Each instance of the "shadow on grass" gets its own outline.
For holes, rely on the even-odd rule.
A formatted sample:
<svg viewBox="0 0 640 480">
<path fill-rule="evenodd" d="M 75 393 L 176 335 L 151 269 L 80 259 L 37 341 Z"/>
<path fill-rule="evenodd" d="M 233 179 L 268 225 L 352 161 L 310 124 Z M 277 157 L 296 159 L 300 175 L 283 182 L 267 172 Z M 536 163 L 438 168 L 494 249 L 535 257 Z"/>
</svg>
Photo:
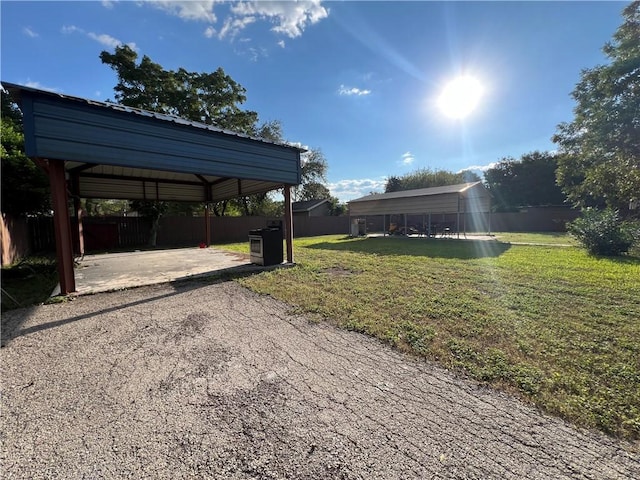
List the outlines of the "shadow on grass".
<svg viewBox="0 0 640 480">
<path fill-rule="evenodd" d="M 612 256 L 594 255 L 593 258 L 600 260 L 604 260 L 616 263 L 628 265 L 640 265 L 640 255 L 629 254 L 629 255 Z"/>
<path fill-rule="evenodd" d="M 208 285 L 231 281 L 258 274 L 264 271 L 272 270 L 276 268 L 288 268 L 288 264 L 279 265 L 263 267 L 257 266 L 238 266 L 206 274 L 178 279 L 172 282 L 166 282 L 174 289 L 170 292 L 158 295 L 151 291 L 148 297 L 79 315 L 66 316 L 52 321 L 36 324 L 25 328 L 24 325 L 36 311 L 38 307 L 34 306 L 14 310 L 1 316 L 0 347 L 6 347 L 15 338 L 58 327 L 71 323 L 88 319 L 98 315 L 106 314 L 117 311 L 198 289 Z M 110 294 L 114 292 L 103 292 L 84 296 L 89 299 L 92 295 Z M 73 314 L 73 308 L 64 311 L 69 314 Z M 157 283 L 148 287 L 157 287 Z M 130 288 L 145 288 L 144 286 Z M 67 299 L 73 299 L 70 295 Z"/>
<path fill-rule="evenodd" d="M 390 256 L 401 256 L 405 255 L 438 258 L 473 259 L 500 256 L 511 248 L 511 244 L 490 240 L 486 241 L 482 240 L 437 239 L 415 238 L 381 238 L 373 237 L 361 239 L 354 239 L 346 237 L 335 242 L 322 242 L 308 245 L 304 248 L 340 251 L 348 251 L 360 253 Z"/>
</svg>

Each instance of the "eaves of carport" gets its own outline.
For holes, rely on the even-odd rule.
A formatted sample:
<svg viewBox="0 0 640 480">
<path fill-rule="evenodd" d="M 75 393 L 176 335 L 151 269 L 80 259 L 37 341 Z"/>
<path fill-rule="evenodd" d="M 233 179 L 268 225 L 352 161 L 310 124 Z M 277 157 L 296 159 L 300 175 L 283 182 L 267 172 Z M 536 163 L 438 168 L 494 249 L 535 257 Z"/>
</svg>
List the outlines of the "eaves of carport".
<svg viewBox="0 0 640 480">
<path fill-rule="evenodd" d="M 19 105 L 23 114 L 26 154 L 47 171 L 51 184 L 61 293 L 75 292 L 71 224 L 68 213 L 67 191 L 75 198 L 102 198 L 204 202 L 216 201 L 283 188 L 285 196 L 285 233 L 288 262 L 293 262 L 292 240 L 293 236 L 290 187 L 299 184 L 301 175 L 300 154 L 303 150 L 292 146 L 268 142 L 181 118 L 123 106 L 64 95 L 3 82 L 3 86 Z"/>
</svg>

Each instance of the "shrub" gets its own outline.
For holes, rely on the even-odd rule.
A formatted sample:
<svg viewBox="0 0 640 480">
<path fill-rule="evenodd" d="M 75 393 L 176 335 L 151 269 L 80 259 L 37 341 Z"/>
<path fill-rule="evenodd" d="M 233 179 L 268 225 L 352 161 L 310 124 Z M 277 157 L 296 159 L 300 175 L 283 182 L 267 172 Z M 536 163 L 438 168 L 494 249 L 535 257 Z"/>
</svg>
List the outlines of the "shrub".
<svg viewBox="0 0 640 480">
<path fill-rule="evenodd" d="M 582 211 L 582 216 L 567 225 L 568 232 L 573 236 L 593 255 L 615 256 L 627 253 L 638 238 L 639 231 L 638 226 L 631 222 L 622 221 L 616 211 L 610 209 L 600 210 L 590 208 Z"/>
</svg>

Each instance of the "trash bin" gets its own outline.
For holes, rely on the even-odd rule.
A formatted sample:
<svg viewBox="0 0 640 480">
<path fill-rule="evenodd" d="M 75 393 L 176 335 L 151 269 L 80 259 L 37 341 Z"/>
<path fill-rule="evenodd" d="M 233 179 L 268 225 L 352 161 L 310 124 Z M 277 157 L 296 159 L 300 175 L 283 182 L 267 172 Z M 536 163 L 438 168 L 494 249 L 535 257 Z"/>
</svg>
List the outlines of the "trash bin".
<svg viewBox="0 0 640 480">
<path fill-rule="evenodd" d="M 256 229 L 249 231 L 250 253 L 250 259 L 251 263 L 265 266 L 281 264 L 283 261 L 283 238 L 282 229 L 275 227 Z"/>
</svg>

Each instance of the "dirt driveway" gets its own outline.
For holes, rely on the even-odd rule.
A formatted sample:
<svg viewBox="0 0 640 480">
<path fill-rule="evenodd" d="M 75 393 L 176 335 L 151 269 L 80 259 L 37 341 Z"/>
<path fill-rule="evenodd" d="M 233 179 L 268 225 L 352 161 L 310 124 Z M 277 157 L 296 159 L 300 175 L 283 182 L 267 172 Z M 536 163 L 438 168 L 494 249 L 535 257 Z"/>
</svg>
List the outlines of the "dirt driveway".
<svg viewBox="0 0 640 480">
<path fill-rule="evenodd" d="M 208 285 L 192 282 L 80 297 L 72 302 L 7 313 L 3 318 L 2 379 L 2 478 L 91 479 L 111 478 L 350 479 L 450 478 L 473 479 L 595 479 L 640 478 L 640 459 L 604 435 L 581 432 L 505 395 L 463 380 L 433 365 L 413 360 L 365 336 L 309 321 L 273 299 L 251 293 L 231 281 Z"/>
</svg>

